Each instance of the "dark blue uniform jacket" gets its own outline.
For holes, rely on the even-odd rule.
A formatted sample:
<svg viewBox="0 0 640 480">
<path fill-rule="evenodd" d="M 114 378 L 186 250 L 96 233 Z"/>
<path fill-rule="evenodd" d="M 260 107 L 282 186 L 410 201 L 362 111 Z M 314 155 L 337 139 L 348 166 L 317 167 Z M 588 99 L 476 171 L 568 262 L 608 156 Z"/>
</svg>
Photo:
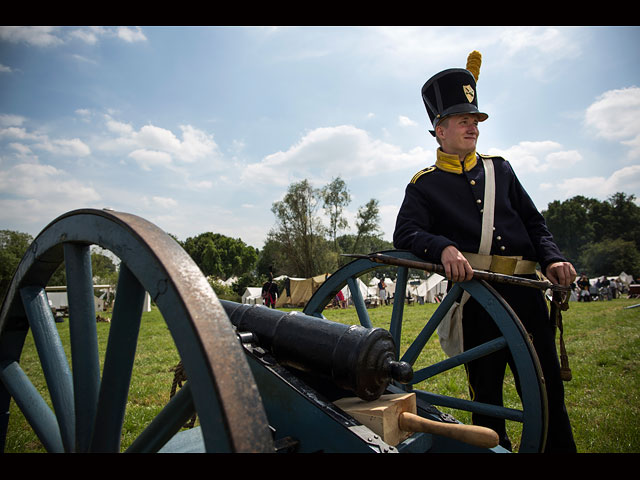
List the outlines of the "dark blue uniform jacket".
<svg viewBox="0 0 640 480">
<path fill-rule="evenodd" d="M 473 168 L 460 174 L 444 171 L 432 166 L 418 172 L 406 188 L 405 197 L 398 215 L 393 239 L 395 248 L 409 250 L 417 256 L 432 263 L 439 263 L 442 250 L 449 245 L 453 245 L 463 252 L 477 253 L 480 241 L 484 203 L 485 173 L 480 158 Z M 537 261 L 541 266 L 543 273 L 549 264 L 558 261 L 566 261 L 553 240 L 543 218 L 522 186 L 508 162 L 500 157 L 493 157 L 496 181 L 495 218 L 491 254 L 508 256 L 521 256 L 525 259 Z"/>
</svg>

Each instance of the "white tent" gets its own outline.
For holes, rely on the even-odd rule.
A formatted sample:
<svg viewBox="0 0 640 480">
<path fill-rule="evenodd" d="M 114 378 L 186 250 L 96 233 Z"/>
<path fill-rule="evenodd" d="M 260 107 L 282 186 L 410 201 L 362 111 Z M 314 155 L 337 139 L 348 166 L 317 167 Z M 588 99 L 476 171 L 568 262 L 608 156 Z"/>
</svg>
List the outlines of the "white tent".
<svg viewBox="0 0 640 480">
<path fill-rule="evenodd" d="M 447 281 L 445 277 L 435 273 L 433 273 L 426 281 L 426 289 L 427 293 L 426 296 L 425 301 L 431 303 L 436 303 L 436 296 L 440 294 L 443 296 L 446 294 L 447 286 Z"/>
<path fill-rule="evenodd" d="M 418 297 L 417 299 L 422 302 L 435 303 L 436 301 L 436 296 L 439 294 L 446 295 L 447 282 L 445 278 L 439 274 L 433 273 L 425 280 L 409 280 L 406 290 L 406 296 Z"/>
<path fill-rule="evenodd" d="M 377 290 L 377 286 L 367 286 L 360 278 L 356 278 L 355 282 L 359 291 L 361 296 L 364 300 L 373 298 L 378 299 Z M 341 290 L 346 301 L 350 304 L 352 303 L 351 298 L 352 296 L 351 291 L 348 285 L 345 285 Z"/>
<path fill-rule="evenodd" d="M 246 287 L 245 291 L 242 296 L 242 303 L 245 304 L 259 305 L 263 305 L 262 292 L 262 287 Z"/>
<path fill-rule="evenodd" d="M 390 298 L 395 292 L 395 283 L 388 277 L 384 278 L 385 287 L 387 293 L 387 297 Z M 378 295 L 379 293 L 378 285 L 380 281 L 377 277 L 373 277 L 369 283 L 370 288 L 374 289 L 376 293 L 374 294 Z"/>
</svg>

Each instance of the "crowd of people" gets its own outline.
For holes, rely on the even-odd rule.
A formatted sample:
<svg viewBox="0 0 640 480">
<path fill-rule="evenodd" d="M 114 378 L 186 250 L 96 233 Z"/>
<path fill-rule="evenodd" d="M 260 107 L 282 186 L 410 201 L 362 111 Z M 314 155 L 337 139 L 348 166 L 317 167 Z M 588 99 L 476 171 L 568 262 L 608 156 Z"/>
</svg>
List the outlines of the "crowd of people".
<svg viewBox="0 0 640 480">
<path fill-rule="evenodd" d="M 605 276 L 600 277 L 592 282 L 583 272 L 575 283 L 571 284 L 572 289 L 578 301 L 587 302 L 598 300 L 611 300 L 620 297 L 620 295 L 628 293 L 628 287 L 620 278 L 610 279 Z"/>
</svg>

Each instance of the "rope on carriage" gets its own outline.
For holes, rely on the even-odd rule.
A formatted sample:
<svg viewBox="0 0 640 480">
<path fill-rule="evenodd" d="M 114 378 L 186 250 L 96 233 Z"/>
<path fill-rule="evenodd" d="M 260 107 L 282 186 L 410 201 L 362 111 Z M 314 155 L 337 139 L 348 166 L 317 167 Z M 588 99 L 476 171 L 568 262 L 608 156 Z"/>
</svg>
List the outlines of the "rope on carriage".
<svg viewBox="0 0 640 480">
<path fill-rule="evenodd" d="M 174 396 L 177 391 L 177 387 L 182 388 L 183 384 L 188 380 L 181 360 L 178 364 L 168 370 L 174 372 L 174 377 L 171 388 L 170 395 L 170 399 Z M 197 413 L 194 413 L 189 421 L 182 426 L 185 428 L 194 428 L 197 417 Z"/>
</svg>

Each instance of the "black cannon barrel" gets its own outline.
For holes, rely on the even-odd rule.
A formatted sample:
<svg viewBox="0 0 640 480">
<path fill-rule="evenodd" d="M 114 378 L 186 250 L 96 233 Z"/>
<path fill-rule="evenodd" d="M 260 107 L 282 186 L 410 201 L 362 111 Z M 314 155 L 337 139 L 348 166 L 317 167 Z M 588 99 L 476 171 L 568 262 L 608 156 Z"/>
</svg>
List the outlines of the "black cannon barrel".
<svg viewBox="0 0 640 480">
<path fill-rule="evenodd" d="M 229 318 L 239 333 L 250 332 L 256 337 L 258 345 L 269 351 L 278 363 L 306 372 L 310 372 L 333 380 L 336 385 L 352 392 L 364 400 L 374 400 L 383 394 L 392 379 L 402 383 L 408 383 L 412 377 L 412 367 L 405 362 L 396 361 L 396 349 L 393 339 L 388 331 L 380 328 L 368 328 L 358 325 L 347 325 L 297 312 L 284 312 L 260 306 L 242 304 L 220 300 Z"/>
</svg>

